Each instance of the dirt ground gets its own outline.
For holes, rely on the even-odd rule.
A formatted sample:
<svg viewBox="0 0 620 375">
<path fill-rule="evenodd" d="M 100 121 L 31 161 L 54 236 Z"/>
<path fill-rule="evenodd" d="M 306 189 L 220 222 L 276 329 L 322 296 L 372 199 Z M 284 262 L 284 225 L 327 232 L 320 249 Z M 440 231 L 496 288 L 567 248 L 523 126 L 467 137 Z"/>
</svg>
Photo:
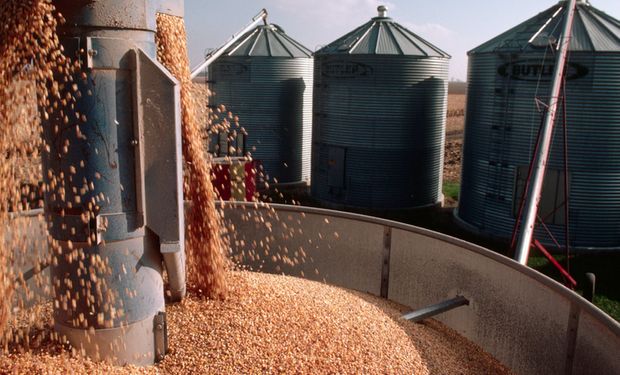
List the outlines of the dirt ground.
<svg viewBox="0 0 620 375">
<path fill-rule="evenodd" d="M 458 183 L 460 180 L 461 160 L 464 130 L 465 111 L 466 95 L 462 94 L 449 94 L 446 130 L 446 142 L 444 166 L 444 181 Z"/>
<path fill-rule="evenodd" d="M 462 153 L 463 139 L 449 140 L 446 141 L 445 155 L 444 166 L 444 181 L 452 182 L 457 183 L 460 181 L 461 165 L 462 161 Z"/>
</svg>

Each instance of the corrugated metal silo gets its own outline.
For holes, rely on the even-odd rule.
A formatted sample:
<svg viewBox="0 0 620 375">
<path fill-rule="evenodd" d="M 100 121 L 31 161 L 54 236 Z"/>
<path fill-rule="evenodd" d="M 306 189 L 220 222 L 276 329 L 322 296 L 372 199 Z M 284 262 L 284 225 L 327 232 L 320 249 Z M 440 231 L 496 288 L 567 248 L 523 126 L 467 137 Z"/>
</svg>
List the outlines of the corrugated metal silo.
<svg viewBox="0 0 620 375">
<path fill-rule="evenodd" d="M 497 238 L 509 238 L 512 233 L 543 113 L 543 105 L 548 99 L 555 61 L 553 49 L 559 38 L 567 1 L 556 5 L 471 51 L 469 59 L 468 95 L 461 192 L 457 217 L 477 231 Z M 586 1 L 579 1 L 573 28 L 565 88 L 568 156 L 570 244 L 577 248 L 620 248 L 620 22 L 592 6 Z M 564 115 L 558 117 L 540 208 L 540 216 L 558 242 L 565 244 L 564 137 Z M 553 240 L 540 225 L 536 237 L 548 246 Z"/>
<path fill-rule="evenodd" d="M 323 48 L 315 53 L 315 79 L 313 138 L 312 195 L 324 203 L 339 206 L 385 209 L 413 208 L 434 205 L 443 201 L 442 178 L 449 55 L 385 16 L 386 7 L 379 7 L 379 16 Z"/>
<path fill-rule="evenodd" d="M 210 99 L 210 106 L 217 107 L 222 104 L 230 111 L 240 117 L 240 124 L 248 133 L 245 143 L 253 158 L 260 160 L 267 175 L 281 183 L 309 182 L 310 177 L 313 63 L 312 52 L 288 36 L 281 27 L 273 24 L 259 26 L 244 35 L 223 53 L 209 68 L 209 87 L 214 94 Z"/>
</svg>

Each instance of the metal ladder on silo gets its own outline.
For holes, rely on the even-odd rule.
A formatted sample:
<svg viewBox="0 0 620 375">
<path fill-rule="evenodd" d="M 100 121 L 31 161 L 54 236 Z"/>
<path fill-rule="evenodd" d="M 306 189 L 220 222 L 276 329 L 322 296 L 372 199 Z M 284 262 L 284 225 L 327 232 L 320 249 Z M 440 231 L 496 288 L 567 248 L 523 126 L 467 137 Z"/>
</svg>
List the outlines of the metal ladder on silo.
<svg viewBox="0 0 620 375">
<path fill-rule="evenodd" d="M 512 122 L 514 99 L 513 81 L 511 75 L 503 76 L 496 74 L 493 98 L 493 118 L 489 134 L 490 147 L 487 171 L 487 179 L 489 185 L 485 198 L 490 203 L 504 202 L 512 200 L 512 196 L 506 193 L 502 187 L 506 185 L 501 180 L 510 166 L 506 161 L 506 155 L 510 150 L 510 135 L 512 128 Z M 523 51 L 529 43 L 522 44 L 522 40 L 528 40 L 534 33 L 538 32 L 538 28 L 527 27 L 516 34 L 515 39 L 506 39 L 493 53 L 500 54 L 505 49 L 505 57 L 504 62 L 510 65 L 519 59 L 514 51 Z M 485 207 L 485 217 L 487 204 Z"/>
<path fill-rule="evenodd" d="M 510 147 L 510 134 L 512 127 L 512 120 L 514 100 L 514 94 L 512 86 L 512 80 L 510 76 L 504 77 L 497 74 L 495 81 L 495 86 L 493 96 L 493 103 L 492 122 L 489 131 L 489 148 L 487 174 L 489 185 L 485 198 L 491 203 L 504 202 L 512 198 L 506 196 L 501 179 L 505 172 L 508 165 L 506 161 L 506 155 Z M 508 61 L 512 62 L 512 55 Z"/>
</svg>

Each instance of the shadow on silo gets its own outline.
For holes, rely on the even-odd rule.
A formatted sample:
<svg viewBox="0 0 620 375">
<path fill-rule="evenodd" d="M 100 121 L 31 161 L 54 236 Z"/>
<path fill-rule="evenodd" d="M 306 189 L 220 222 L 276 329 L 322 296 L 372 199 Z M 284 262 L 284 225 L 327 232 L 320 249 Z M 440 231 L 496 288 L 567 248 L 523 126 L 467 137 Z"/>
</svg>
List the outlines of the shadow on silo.
<svg viewBox="0 0 620 375">
<path fill-rule="evenodd" d="M 302 78 L 287 79 L 282 84 L 282 89 L 280 95 L 280 110 L 279 115 L 282 126 L 280 133 L 275 135 L 280 142 L 282 160 L 280 162 L 280 168 L 279 178 L 283 181 L 298 181 L 302 180 L 302 172 L 301 167 L 303 135 L 303 101 L 298 99 L 303 97 L 306 88 L 306 84 Z"/>
</svg>

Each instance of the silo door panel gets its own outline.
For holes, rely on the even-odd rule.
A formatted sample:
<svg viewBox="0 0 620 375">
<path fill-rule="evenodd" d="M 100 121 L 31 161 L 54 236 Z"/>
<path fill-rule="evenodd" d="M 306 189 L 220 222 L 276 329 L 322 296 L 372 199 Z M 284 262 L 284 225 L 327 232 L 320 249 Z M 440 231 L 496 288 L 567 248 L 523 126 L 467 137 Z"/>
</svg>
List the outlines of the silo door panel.
<svg viewBox="0 0 620 375">
<path fill-rule="evenodd" d="M 546 224 L 565 225 L 566 221 L 564 207 L 566 203 L 566 199 L 564 191 L 564 171 L 551 169 L 547 169 L 544 180 L 542 194 L 539 207 L 539 215 Z M 516 219 L 519 209 L 528 175 L 529 166 L 522 166 L 517 168 L 516 177 L 515 195 L 513 201 L 513 214 Z"/>
<path fill-rule="evenodd" d="M 338 188 L 345 188 L 345 170 L 346 148 L 333 146 L 328 146 L 328 186 Z"/>
</svg>

